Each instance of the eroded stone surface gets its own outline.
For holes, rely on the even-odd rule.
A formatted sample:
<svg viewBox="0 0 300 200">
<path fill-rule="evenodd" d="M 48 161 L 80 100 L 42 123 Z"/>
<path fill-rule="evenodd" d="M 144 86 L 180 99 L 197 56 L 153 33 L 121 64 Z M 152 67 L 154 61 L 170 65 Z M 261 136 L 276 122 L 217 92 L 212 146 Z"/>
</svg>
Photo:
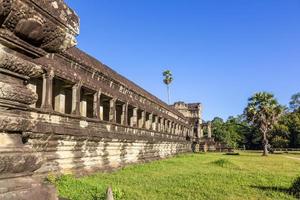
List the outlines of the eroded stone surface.
<svg viewBox="0 0 300 200">
<path fill-rule="evenodd" d="M 51 173 L 57 174 L 66 173 L 84 174 L 99 171 L 106 171 L 122 167 L 126 165 L 166 158 L 177 154 L 191 151 L 192 142 L 198 137 L 194 121 L 185 116 L 174 107 L 170 106 L 97 60 L 75 47 L 76 41 L 76 36 L 79 32 L 79 20 L 75 13 L 61 0 L 0 0 L 0 176 L 0 199 L 47 199 L 51 200 L 56 198 L 53 188 L 43 184 L 35 177 L 44 177 Z"/>
</svg>

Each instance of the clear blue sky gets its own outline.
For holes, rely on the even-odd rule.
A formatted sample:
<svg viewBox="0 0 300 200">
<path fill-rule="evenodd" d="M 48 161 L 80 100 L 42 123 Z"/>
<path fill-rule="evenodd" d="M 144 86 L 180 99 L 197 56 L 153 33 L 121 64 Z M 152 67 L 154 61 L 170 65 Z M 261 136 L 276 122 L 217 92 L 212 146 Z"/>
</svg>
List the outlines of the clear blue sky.
<svg viewBox="0 0 300 200">
<path fill-rule="evenodd" d="M 79 0 L 65 0 L 77 12 L 81 20 L 81 32 L 78 38 L 79 48 L 85 51 L 160 98 L 166 101 L 166 89 L 162 82 L 162 70 L 167 69 L 173 70 L 175 80 L 171 88 L 171 102 L 181 100 L 188 102 L 202 102 L 204 106 L 204 117 L 207 121 L 215 116 L 226 118 L 231 115 L 241 114 L 247 102 L 247 98 L 257 91 L 268 91 L 274 93 L 281 104 L 287 104 L 292 94 L 300 91 L 300 0 Z"/>
</svg>

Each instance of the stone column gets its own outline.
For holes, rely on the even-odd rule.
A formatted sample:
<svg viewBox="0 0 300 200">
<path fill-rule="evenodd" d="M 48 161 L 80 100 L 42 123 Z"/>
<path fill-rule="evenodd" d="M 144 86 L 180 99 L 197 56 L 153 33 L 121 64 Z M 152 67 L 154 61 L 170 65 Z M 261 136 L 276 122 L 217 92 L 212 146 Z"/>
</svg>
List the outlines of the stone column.
<svg viewBox="0 0 300 200">
<path fill-rule="evenodd" d="M 161 127 L 160 132 L 164 132 L 163 133 L 165 132 L 165 119 L 163 118 L 161 118 Z"/>
<path fill-rule="evenodd" d="M 172 126 L 171 128 L 172 124 L 171 121 L 168 120 L 167 122 L 168 126 L 168 128 L 167 132 L 170 134 L 171 134 Z"/>
<path fill-rule="evenodd" d="M 72 88 L 72 114 L 76 115 L 80 115 L 80 102 L 81 92 L 82 82 L 80 81 L 79 83 L 75 84 Z"/>
<path fill-rule="evenodd" d="M 141 115 L 141 119 L 139 123 L 139 128 L 145 128 L 146 116 L 146 111 L 142 111 Z"/>
<path fill-rule="evenodd" d="M 100 113 L 100 106 L 101 90 L 100 90 L 94 94 L 93 97 L 93 117 L 99 119 L 101 118 Z"/>
<path fill-rule="evenodd" d="M 109 121 L 115 123 L 116 121 L 116 99 L 114 98 L 110 100 L 110 106 L 109 117 Z"/>
<path fill-rule="evenodd" d="M 152 112 L 149 116 L 148 125 L 148 127 L 146 127 L 150 130 L 153 130 L 153 114 Z"/>
<path fill-rule="evenodd" d="M 212 126 L 211 122 L 208 122 L 207 126 L 208 132 L 208 138 L 211 138 L 212 136 L 212 130 L 211 127 L 212 129 L 211 124 Z"/>
<path fill-rule="evenodd" d="M 169 130 L 168 124 L 168 120 L 166 118 L 164 121 L 164 128 L 166 129 L 164 129 L 167 134 L 168 132 L 168 128 Z"/>
<path fill-rule="evenodd" d="M 128 105 L 130 104 L 126 103 L 122 105 L 122 109 L 121 124 L 124 125 L 128 125 Z"/>
<path fill-rule="evenodd" d="M 54 110 L 61 113 L 65 113 L 65 101 L 66 97 L 65 92 L 61 87 L 62 86 L 58 86 L 58 87 L 54 89 L 59 93 L 55 94 L 55 103 L 54 108 L 55 106 Z"/>
<path fill-rule="evenodd" d="M 200 120 L 199 118 L 196 122 L 196 126 L 197 130 L 196 136 L 197 138 L 201 138 L 201 127 Z"/>
<path fill-rule="evenodd" d="M 133 127 L 137 127 L 137 122 L 138 108 L 133 108 L 133 115 L 131 125 Z"/>
<path fill-rule="evenodd" d="M 178 124 L 176 122 L 175 127 L 175 135 L 178 135 Z"/>
<path fill-rule="evenodd" d="M 161 126 L 162 121 L 162 118 L 158 118 L 157 131 L 160 132 L 161 132 L 162 124 Z"/>
<path fill-rule="evenodd" d="M 153 130 L 158 131 L 159 131 L 158 128 L 159 124 L 159 120 L 158 116 L 155 116 L 153 126 Z"/>
<path fill-rule="evenodd" d="M 43 75 L 43 86 L 42 99 L 42 103 L 41 108 L 48 111 L 53 111 L 52 99 L 53 91 L 53 85 L 54 71 L 52 70 L 44 74 Z"/>
<path fill-rule="evenodd" d="M 80 112 L 81 116 L 86 117 L 87 117 L 87 102 L 86 97 L 82 97 L 84 98 L 81 98 L 80 105 Z"/>
<path fill-rule="evenodd" d="M 176 125 L 174 121 L 173 123 L 173 132 L 172 130 L 173 134 L 177 135 L 176 134 Z"/>
<path fill-rule="evenodd" d="M 200 138 L 203 138 L 204 134 L 203 130 L 203 126 L 204 125 L 200 124 Z"/>
</svg>

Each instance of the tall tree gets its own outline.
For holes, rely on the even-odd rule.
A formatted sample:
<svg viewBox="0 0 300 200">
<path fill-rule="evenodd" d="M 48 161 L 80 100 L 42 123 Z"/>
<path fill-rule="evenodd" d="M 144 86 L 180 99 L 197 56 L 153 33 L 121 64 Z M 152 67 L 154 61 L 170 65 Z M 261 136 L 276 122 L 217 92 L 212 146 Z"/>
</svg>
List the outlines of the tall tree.
<svg viewBox="0 0 300 200">
<path fill-rule="evenodd" d="M 248 99 L 248 104 L 244 111 L 245 116 L 247 117 L 247 121 L 257 128 L 262 135 L 263 139 L 262 144 L 263 142 L 263 155 L 266 156 L 268 155 L 268 134 L 276 123 L 281 115 L 283 111 L 283 110 L 282 106 L 278 103 L 273 94 L 272 94 L 265 92 L 260 92 L 253 95 L 253 96 Z"/>
<path fill-rule="evenodd" d="M 291 100 L 289 104 L 291 110 L 294 111 L 299 110 L 300 108 L 300 92 L 295 94 L 291 97 Z"/>
<path fill-rule="evenodd" d="M 169 70 L 165 70 L 163 73 L 164 78 L 163 82 L 167 85 L 167 90 L 168 100 L 168 104 L 170 104 L 170 89 L 169 85 L 173 82 L 174 79 L 173 78 L 172 72 Z"/>
</svg>

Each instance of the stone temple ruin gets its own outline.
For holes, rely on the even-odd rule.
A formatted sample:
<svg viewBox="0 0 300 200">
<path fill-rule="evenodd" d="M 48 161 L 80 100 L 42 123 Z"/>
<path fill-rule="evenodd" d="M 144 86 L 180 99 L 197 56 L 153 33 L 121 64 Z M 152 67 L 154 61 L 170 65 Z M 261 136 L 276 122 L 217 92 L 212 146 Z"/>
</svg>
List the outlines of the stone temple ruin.
<svg viewBox="0 0 300 200">
<path fill-rule="evenodd" d="M 191 151 L 193 146 L 203 135 L 201 129 L 202 122 L 199 108 L 201 104 L 189 104 L 187 113 L 181 108 L 184 103 L 178 103 L 173 106 L 168 105 L 76 47 L 76 37 L 79 33 L 79 17 L 61 0 L 0 0 L 0 161 L 0 199 L 54 199 L 51 186 L 45 186 L 41 181 L 49 174 L 71 173 L 80 174 L 102 170 L 108 170 L 130 164 L 165 158 L 172 155 Z"/>
<path fill-rule="evenodd" d="M 192 133 L 187 136 L 187 141 L 191 141 L 192 145 L 191 147 L 193 152 L 197 152 L 201 151 L 205 152 L 210 151 L 230 151 L 233 149 L 231 149 L 225 146 L 227 145 L 217 143 L 215 142 L 213 137 L 212 136 L 212 126 L 211 122 L 203 122 L 202 117 L 202 112 L 203 108 L 202 104 L 198 103 L 193 103 L 187 104 L 183 102 L 177 102 L 172 106 L 182 114 L 188 121 L 192 126 Z M 204 135 L 204 130 L 206 130 L 208 135 Z"/>
</svg>

